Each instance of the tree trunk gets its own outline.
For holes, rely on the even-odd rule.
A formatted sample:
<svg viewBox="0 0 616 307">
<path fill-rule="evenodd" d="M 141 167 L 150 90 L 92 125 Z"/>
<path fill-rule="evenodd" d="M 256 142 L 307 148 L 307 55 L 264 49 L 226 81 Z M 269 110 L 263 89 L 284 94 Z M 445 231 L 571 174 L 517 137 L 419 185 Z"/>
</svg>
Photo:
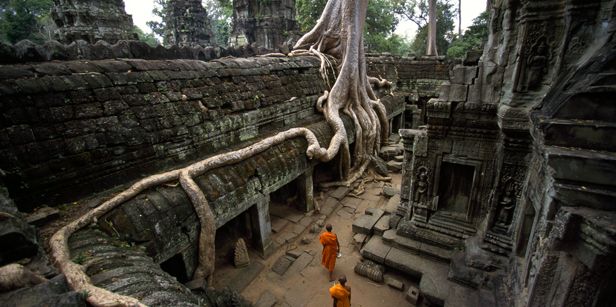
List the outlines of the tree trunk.
<svg viewBox="0 0 616 307">
<path fill-rule="evenodd" d="M 428 41 L 426 55 L 431 56 L 438 56 L 436 41 L 437 31 L 436 4 L 436 0 L 429 0 L 429 22 Z"/>
</svg>

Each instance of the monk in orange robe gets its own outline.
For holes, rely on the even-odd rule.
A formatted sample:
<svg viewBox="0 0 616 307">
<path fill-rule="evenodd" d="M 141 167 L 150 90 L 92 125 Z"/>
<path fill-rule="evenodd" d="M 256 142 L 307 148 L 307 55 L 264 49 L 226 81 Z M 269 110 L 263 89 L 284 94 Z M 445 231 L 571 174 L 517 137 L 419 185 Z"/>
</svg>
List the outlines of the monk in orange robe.
<svg viewBox="0 0 616 307">
<path fill-rule="evenodd" d="M 327 231 L 320 235 L 319 239 L 321 244 L 323 245 L 322 258 L 322 265 L 329 270 L 329 277 L 330 281 L 334 281 L 333 275 L 337 254 L 340 248 L 338 240 L 336 235 L 332 231 L 332 225 L 327 223 L 326 228 Z"/>
<path fill-rule="evenodd" d="M 343 274 L 339 279 L 339 283 L 336 284 L 329 289 L 330 294 L 333 299 L 333 307 L 349 307 L 351 306 L 350 302 L 351 298 L 351 288 L 345 285 L 347 281 L 346 278 Z"/>
</svg>

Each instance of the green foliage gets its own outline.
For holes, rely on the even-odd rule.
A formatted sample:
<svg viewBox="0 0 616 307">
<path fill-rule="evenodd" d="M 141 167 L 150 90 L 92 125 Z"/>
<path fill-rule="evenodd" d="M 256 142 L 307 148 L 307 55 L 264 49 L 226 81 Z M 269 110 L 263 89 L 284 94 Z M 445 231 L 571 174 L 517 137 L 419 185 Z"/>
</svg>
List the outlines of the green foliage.
<svg viewBox="0 0 616 307">
<path fill-rule="evenodd" d="M 312 29 L 316 22 L 320 16 L 328 0 L 296 0 L 296 18 L 302 32 L 306 32 Z"/>
<path fill-rule="evenodd" d="M 489 32 L 488 25 L 489 13 L 485 11 L 473 20 L 473 24 L 469 27 L 461 37 L 454 40 L 447 52 L 447 56 L 453 58 L 463 58 L 467 51 L 481 49 L 488 37 Z"/>
<path fill-rule="evenodd" d="M 368 52 L 389 52 L 395 54 L 406 54 L 410 44 L 403 38 L 397 35 L 393 34 L 398 22 L 395 13 L 396 0 L 370 0 L 368 4 L 366 19 L 366 25 L 364 31 L 364 38 L 365 46 Z M 310 30 L 315 25 L 323 10 L 328 0 L 296 0 L 297 18 L 301 31 L 306 32 Z"/>
<path fill-rule="evenodd" d="M 153 33 L 144 33 L 144 31 L 137 26 L 133 26 L 133 33 L 137 34 L 138 37 L 140 41 L 144 42 L 153 47 L 154 47 L 160 44 L 159 40 L 157 39 Z"/>
<path fill-rule="evenodd" d="M 154 0 L 154 7 L 152 10 L 153 15 L 159 17 L 162 21 L 147 21 L 146 24 L 151 29 L 153 33 L 159 36 L 164 38 L 164 33 L 166 26 L 165 17 L 169 11 L 169 7 L 167 6 L 168 0 Z M 164 40 L 163 38 L 163 43 L 167 43 Z"/>
<path fill-rule="evenodd" d="M 445 54 L 454 36 L 454 28 L 456 12 L 452 3 L 447 0 L 439 0 L 436 7 L 437 15 L 437 51 L 441 54 Z M 417 55 L 424 55 L 427 47 L 428 27 L 428 21 L 427 17 L 428 13 L 427 1 L 425 0 L 411 1 L 416 2 L 415 6 L 409 6 L 419 10 L 425 10 L 425 12 L 415 12 L 413 16 L 410 12 L 404 13 L 404 17 L 415 16 L 413 21 L 419 26 L 417 33 L 411 45 L 411 52 Z"/>
<path fill-rule="evenodd" d="M 226 47 L 228 44 L 229 38 L 231 31 L 231 24 L 233 11 L 232 0 L 205 0 L 204 3 L 206 10 L 211 21 L 211 25 L 214 37 L 212 43 L 217 45 Z"/>
<path fill-rule="evenodd" d="M 43 29 L 45 25 L 49 21 L 48 17 L 53 4 L 53 0 L 4 0 L 0 2 L 0 40 L 15 43 L 24 39 L 29 39 L 36 42 L 41 42 L 49 38 L 46 31 Z"/>
</svg>

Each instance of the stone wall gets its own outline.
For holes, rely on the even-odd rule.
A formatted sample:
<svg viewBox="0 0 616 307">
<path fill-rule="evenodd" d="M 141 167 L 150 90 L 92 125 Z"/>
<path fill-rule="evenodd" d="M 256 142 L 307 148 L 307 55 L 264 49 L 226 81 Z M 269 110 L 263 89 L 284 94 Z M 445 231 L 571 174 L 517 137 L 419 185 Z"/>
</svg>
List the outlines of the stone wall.
<svg viewBox="0 0 616 307">
<path fill-rule="evenodd" d="M 318 72 L 318 60 L 308 57 L 224 59 L 205 62 L 194 60 L 146 60 L 136 59 L 51 62 L 5 65 L 0 70 L 0 108 L 3 114 L 0 137 L 0 166 L 12 180 L 11 193 L 23 209 L 43 203 L 56 204 L 71 200 L 114 185 L 126 183 L 145 175 L 179 165 L 258 136 L 265 132 L 290 126 L 306 120 L 314 120 L 314 103 L 325 87 Z M 395 115 L 403 112 L 402 97 L 398 96 L 393 100 L 385 99 L 389 114 Z M 416 75 L 428 78 L 441 76 L 426 74 L 427 68 Z M 374 56 L 370 63 L 381 63 L 382 59 Z M 400 82 L 395 75 L 389 75 L 395 85 Z M 393 66 L 395 62 L 388 60 L 388 65 Z M 407 69 L 407 76 L 415 76 Z"/>
<path fill-rule="evenodd" d="M 498 273 L 512 285 L 511 304 L 518 306 L 609 306 L 615 304 L 613 293 L 616 277 L 613 259 L 616 248 L 616 218 L 613 205 L 615 192 L 614 153 L 616 149 L 612 137 L 616 111 L 610 102 L 614 91 L 614 59 L 616 2 L 612 0 L 570 1 L 503 1 L 489 1 L 491 13 L 490 35 L 479 62 L 453 67 L 450 81 L 443 84 L 438 99 L 429 100 L 427 107 L 428 128 L 403 131 L 406 162 L 402 194 L 410 193 L 406 201 L 403 196 L 397 212 L 399 218 L 398 233 L 421 243 L 420 253 L 430 253 L 434 246 L 448 247 L 457 246 L 464 250 L 452 256 L 448 278 L 462 284 L 471 284 L 478 278 L 492 278 Z M 469 182 L 476 182 L 480 182 L 469 203 L 473 208 L 467 216 L 460 216 L 459 208 L 442 203 L 452 191 L 466 189 Z M 443 181 L 470 164 L 480 163 L 482 170 L 471 179 L 457 182 Z M 498 292 L 494 279 L 476 287 Z M 444 163 L 455 165 L 450 172 L 442 172 Z"/>
<path fill-rule="evenodd" d="M 156 61 L 132 60 L 71 61 L 67 62 L 6 66 L 1 69 L 2 122 L 1 157 L 0 167 L 12 177 L 12 192 L 20 205 L 34 199 L 48 203 L 65 201 L 69 195 L 74 199 L 102 186 L 125 183 L 146 174 L 180 164 L 253 138 L 275 128 L 293 125 L 314 115 L 313 103 L 325 88 L 318 72 L 318 61 L 313 58 L 300 57 L 296 58 L 274 58 L 236 59 L 206 62 L 187 60 Z"/>
</svg>

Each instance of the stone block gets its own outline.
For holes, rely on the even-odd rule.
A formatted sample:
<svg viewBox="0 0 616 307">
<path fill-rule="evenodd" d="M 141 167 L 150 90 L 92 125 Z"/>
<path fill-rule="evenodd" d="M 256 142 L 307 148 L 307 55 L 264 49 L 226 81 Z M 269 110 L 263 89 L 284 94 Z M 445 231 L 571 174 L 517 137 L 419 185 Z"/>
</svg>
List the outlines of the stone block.
<svg viewBox="0 0 616 307">
<path fill-rule="evenodd" d="M 450 83 L 448 82 L 444 82 L 439 88 L 439 94 L 438 98 L 441 100 L 445 101 L 449 100 L 449 95 L 451 87 Z"/>
<path fill-rule="evenodd" d="M 390 216 L 388 215 L 383 215 L 378 221 L 375 225 L 373 229 L 375 234 L 378 235 L 383 235 L 384 232 L 388 230 L 389 230 L 389 222 Z"/>
<path fill-rule="evenodd" d="M 387 245 L 382 241 L 380 237 L 374 235 L 364 246 L 360 251 L 360 253 L 363 257 L 374 261 L 380 263 L 384 263 L 386 257 L 392 248 L 392 247 Z"/>
<path fill-rule="evenodd" d="M 413 286 L 409 286 L 409 287 L 406 293 L 405 298 L 408 302 L 416 306 L 419 298 L 419 293 L 420 295 L 419 289 Z"/>
<path fill-rule="evenodd" d="M 358 233 L 353 236 L 353 241 L 358 245 L 361 247 L 364 243 L 367 237 L 365 234 Z"/>
<path fill-rule="evenodd" d="M 43 206 L 35 211 L 35 212 L 31 214 L 26 217 L 26 222 L 33 225 L 40 226 L 58 217 L 59 215 L 59 210 L 51 207 Z"/>
<path fill-rule="evenodd" d="M 274 233 L 278 233 L 280 232 L 288 225 L 289 221 L 285 219 L 276 217 L 272 217 L 271 220 L 271 226 L 272 230 Z"/>
<path fill-rule="evenodd" d="M 388 201 L 384 209 L 385 212 L 389 214 L 394 214 L 392 213 L 396 212 L 397 208 L 400 203 L 400 195 L 398 194 L 394 195 L 388 200 Z"/>
<path fill-rule="evenodd" d="M 462 102 L 467 100 L 468 86 L 469 85 L 453 84 L 452 83 L 448 101 L 457 102 Z"/>
<path fill-rule="evenodd" d="M 384 211 L 380 209 L 369 208 L 366 212 L 370 212 L 373 214 L 368 214 L 361 216 L 353 222 L 352 229 L 354 233 L 362 233 L 368 235 L 370 235 L 374 226 L 383 215 Z"/>
<path fill-rule="evenodd" d="M 391 172 L 397 173 L 401 171 L 402 169 L 403 162 L 395 161 L 388 161 L 387 164 L 388 170 Z"/>
<path fill-rule="evenodd" d="M 284 274 L 286 276 L 290 276 L 298 274 L 300 272 L 313 260 L 313 256 L 308 253 L 302 253 L 292 264 Z"/>
<path fill-rule="evenodd" d="M 474 79 L 477 77 L 477 70 L 478 70 L 477 66 L 464 66 L 458 65 L 454 67 L 451 82 L 455 84 L 473 84 Z"/>
<path fill-rule="evenodd" d="M 284 256 L 279 257 L 277 261 L 273 264 L 272 268 L 272 272 L 273 271 L 279 275 L 283 275 L 288 269 L 291 265 L 295 259 L 286 255 L 282 255 Z"/>
<path fill-rule="evenodd" d="M 348 193 L 349 192 L 349 188 L 347 187 L 338 187 L 337 189 L 330 193 L 330 196 L 338 200 L 340 200 L 345 197 Z"/>
<path fill-rule="evenodd" d="M 397 290 L 402 291 L 404 290 L 404 283 L 400 280 L 394 277 L 387 275 L 385 275 L 384 278 L 385 283 L 389 286 Z"/>
<path fill-rule="evenodd" d="M 395 195 L 400 193 L 400 191 L 399 190 L 388 185 L 387 185 L 383 187 L 383 195 L 387 197 L 391 197 Z"/>
<path fill-rule="evenodd" d="M 299 257 L 303 252 L 298 249 L 292 249 L 294 250 L 289 250 L 285 253 L 286 255 L 291 257 L 295 259 Z"/>
</svg>

